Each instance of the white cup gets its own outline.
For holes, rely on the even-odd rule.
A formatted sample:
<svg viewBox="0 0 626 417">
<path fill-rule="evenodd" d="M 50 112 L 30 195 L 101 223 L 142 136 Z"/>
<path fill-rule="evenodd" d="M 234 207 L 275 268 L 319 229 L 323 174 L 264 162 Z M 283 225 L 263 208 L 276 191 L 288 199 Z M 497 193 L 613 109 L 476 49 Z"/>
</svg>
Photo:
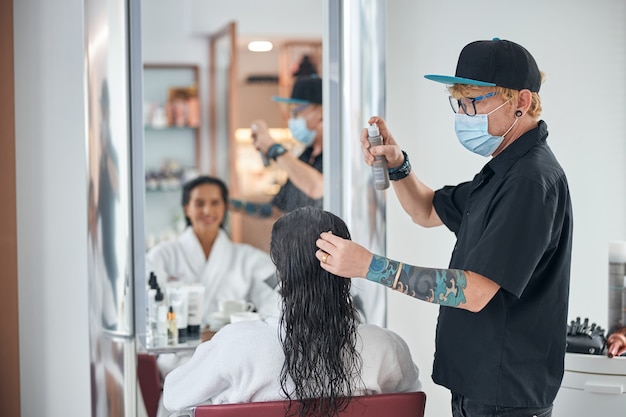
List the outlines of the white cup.
<svg viewBox="0 0 626 417">
<path fill-rule="evenodd" d="M 229 317 L 231 314 L 239 312 L 249 312 L 254 309 L 254 305 L 250 302 L 243 300 L 221 300 L 219 303 L 219 308 L 225 317 Z"/>
<path fill-rule="evenodd" d="M 243 311 L 241 312 L 236 312 L 231 314 L 230 317 L 230 322 L 233 323 L 248 321 L 259 320 L 261 316 L 257 313 L 248 311 Z"/>
</svg>

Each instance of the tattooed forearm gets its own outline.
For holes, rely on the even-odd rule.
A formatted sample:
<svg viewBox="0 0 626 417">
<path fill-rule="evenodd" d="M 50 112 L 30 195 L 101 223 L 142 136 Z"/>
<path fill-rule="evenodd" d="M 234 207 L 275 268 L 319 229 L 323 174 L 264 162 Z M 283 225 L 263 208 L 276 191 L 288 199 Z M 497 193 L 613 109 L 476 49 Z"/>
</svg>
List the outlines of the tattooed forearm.
<svg viewBox="0 0 626 417">
<path fill-rule="evenodd" d="M 466 302 L 464 291 L 467 283 L 464 271 L 453 269 L 441 269 L 425 268 L 408 265 L 376 255 L 373 256 L 366 278 L 418 299 L 437 304 L 455 307 Z"/>
</svg>

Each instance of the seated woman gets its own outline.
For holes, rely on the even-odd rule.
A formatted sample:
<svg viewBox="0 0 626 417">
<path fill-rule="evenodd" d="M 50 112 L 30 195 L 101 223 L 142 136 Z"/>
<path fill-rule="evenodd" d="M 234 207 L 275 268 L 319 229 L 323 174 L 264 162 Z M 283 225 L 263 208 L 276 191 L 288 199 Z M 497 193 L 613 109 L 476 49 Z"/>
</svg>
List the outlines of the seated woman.
<svg viewBox="0 0 626 417">
<path fill-rule="evenodd" d="M 407 344 L 395 332 L 372 325 L 359 325 L 350 293 L 351 282 L 324 271 L 315 256 L 316 240 L 324 230 L 349 239 L 349 232 L 344 222 L 333 214 L 314 207 L 302 207 L 289 212 L 275 222 L 272 232 L 270 255 L 276 267 L 282 299 L 281 313 L 260 321 L 240 322 L 226 326 L 210 340 L 198 346 L 189 361 L 169 374 L 164 382 L 163 403 L 167 409 L 177 410 L 205 403 L 232 403 L 279 400 L 300 400 L 298 412 L 301 416 L 315 410 L 315 415 L 334 415 L 347 406 L 351 396 L 369 394 L 416 391 L 421 389 L 418 369 L 412 360 Z"/>
<path fill-rule="evenodd" d="M 269 255 L 261 250 L 246 244 L 233 243 L 223 229 L 228 203 L 228 190 L 224 182 L 217 178 L 206 176 L 200 176 L 186 183 L 183 188 L 182 197 L 182 205 L 188 226 L 177 240 L 160 243 L 146 255 L 146 272 L 155 272 L 160 288 L 175 283 L 189 284 L 200 283 L 205 287 L 202 325 L 208 325 L 211 313 L 219 311 L 219 300 L 244 300 L 251 301 L 261 315 L 270 316 L 278 310 L 280 296 L 274 289 L 276 282 L 274 266 Z"/>
</svg>

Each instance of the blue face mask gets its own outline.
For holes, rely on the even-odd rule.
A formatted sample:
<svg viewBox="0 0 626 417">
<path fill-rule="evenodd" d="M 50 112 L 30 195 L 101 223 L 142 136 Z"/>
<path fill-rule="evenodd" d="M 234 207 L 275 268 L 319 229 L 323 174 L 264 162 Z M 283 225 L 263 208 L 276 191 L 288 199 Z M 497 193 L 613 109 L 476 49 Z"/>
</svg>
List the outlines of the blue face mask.
<svg viewBox="0 0 626 417">
<path fill-rule="evenodd" d="M 493 154 L 509 132 L 517 122 L 517 117 L 509 129 L 501 136 L 494 136 L 488 133 L 488 115 L 503 107 L 506 102 L 486 114 L 477 114 L 473 116 L 457 113 L 455 116 L 455 132 L 460 143 L 467 149 L 482 156 L 486 157 Z"/>
<path fill-rule="evenodd" d="M 300 117 L 295 118 L 290 118 L 288 121 L 288 126 L 291 131 L 294 138 L 303 144 L 308 147 L 313 143 L 316 137 L 316 131 L 308 129 L 306 123 L 306 119 Z"/>
</svg>

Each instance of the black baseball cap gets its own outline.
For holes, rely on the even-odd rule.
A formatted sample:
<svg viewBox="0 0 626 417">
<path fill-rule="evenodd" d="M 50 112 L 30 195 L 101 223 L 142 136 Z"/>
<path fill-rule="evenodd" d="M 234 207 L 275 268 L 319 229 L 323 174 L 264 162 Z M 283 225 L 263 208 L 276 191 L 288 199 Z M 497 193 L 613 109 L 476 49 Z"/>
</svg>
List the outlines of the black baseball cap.
<svg viewBox="0 0 626 417">
<path fill-rule="evenodd" d="M 322 104 L 322 79 L 314 75 L 312 76 L 302 77 L 298 78 L 294 84 L 291 96 L 290 98 L 276 96 L 272 96 L 272 100 L 290 104 Z"/>
<path fill-rule="evenodd" d="M 525 48 L 511 41 L 494 38 L 492 40 L 476 41 L 465 46 L 461 52 L 457 64 L 455 76 L 431 75 L 425 75 L 426 79 L 450 85 L 455 84 L 464 84 L 480 86 L 498 86 L 518 90 L 527 89 L 533 92 L 539 92 L 541 81 L 541 74 L 533 57 Z"/>
</svg>

